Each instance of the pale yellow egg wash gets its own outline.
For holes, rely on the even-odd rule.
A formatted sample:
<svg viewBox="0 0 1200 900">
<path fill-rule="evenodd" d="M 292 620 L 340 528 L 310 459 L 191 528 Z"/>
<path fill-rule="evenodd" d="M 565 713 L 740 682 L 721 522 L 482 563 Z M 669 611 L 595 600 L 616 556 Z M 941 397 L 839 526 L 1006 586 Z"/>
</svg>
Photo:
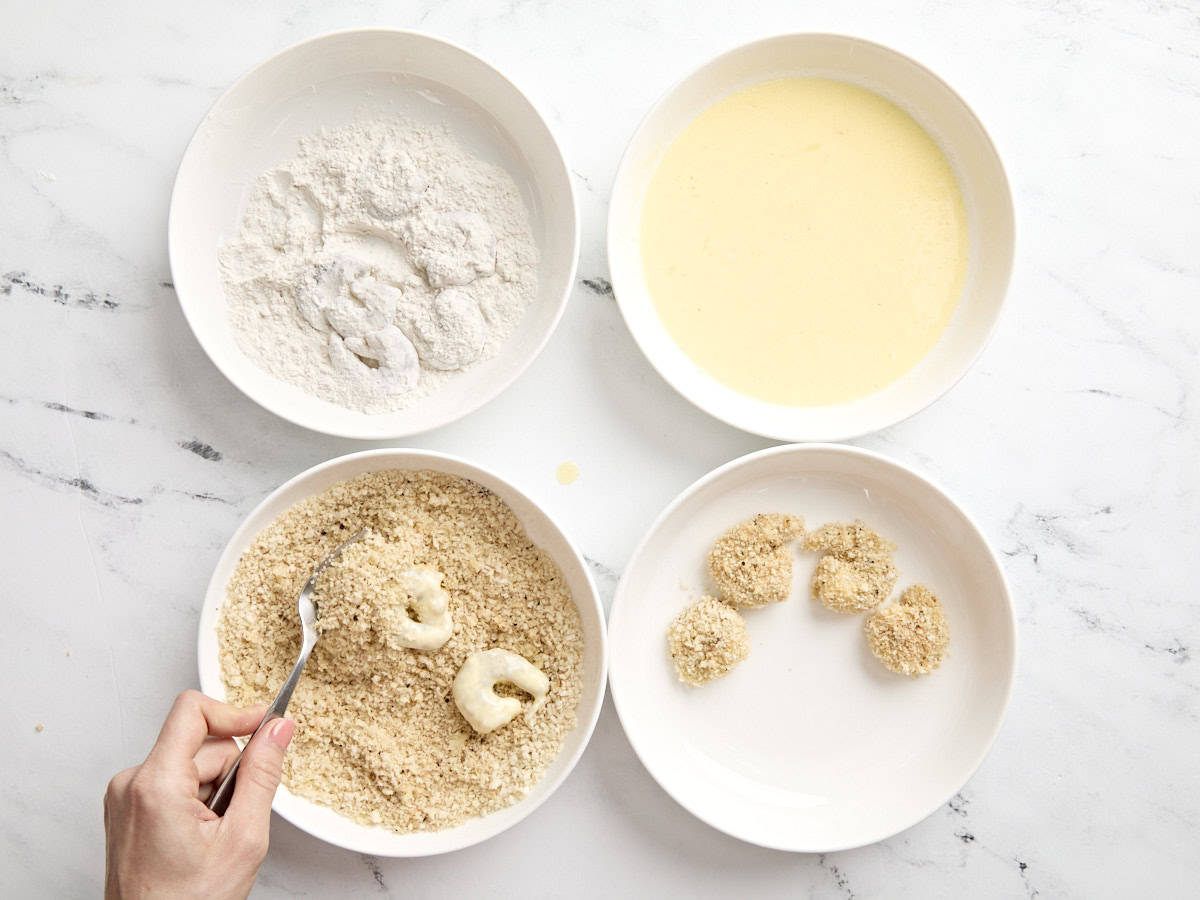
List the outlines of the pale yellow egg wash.
<svg viewBox="0 0 1200 900">
<path fill-rule="evenodd" d="M 676 343 L 708 374 L 738 392 L 778 404 L 804 406 L 842 403 L 876 392 L 904 375 L 929 352 L 953 317 L 965 279 L 968 255 L 967 215 L 955 175 L 936 143 L 907 113 L 873 92 L 835 80 L 794 78 L 762 83 L 724 98 L 699 115 L 666 150 L 652 177 L 642 214 L 639 240 L 645 278 L 657 312 Z"/>
</svg>

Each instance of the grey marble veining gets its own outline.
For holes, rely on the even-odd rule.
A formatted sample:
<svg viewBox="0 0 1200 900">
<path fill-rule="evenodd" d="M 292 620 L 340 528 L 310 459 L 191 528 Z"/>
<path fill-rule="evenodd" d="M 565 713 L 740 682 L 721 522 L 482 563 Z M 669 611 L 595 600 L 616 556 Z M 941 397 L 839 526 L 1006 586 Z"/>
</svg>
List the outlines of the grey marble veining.
<svg viewBox="0 0 1200 900">
<path fill-rule="evenodd" d="M 636 759 L 609 704 L 578 770 L 538 813 L 499 838 L 449 857 L 403 861 L 359 856 L 319 843 L 278 819 L 256 896 L 683 895 L 1002 897 L 1188 896 L 1200 877 L 1200 675 L 1197 670 L 1200 503 L 1200 261 L 1200 12 L 1194 4 L 1137 2 L 839 3 L 412 3 L 239 4 L 220 0 L 204 5 L 54 3 L 5 8 L 0 66 L 0 547 L 0 601 L 6 614 L 0 649 L 11 674 L 0 768 L 11 774 L 0 832 L 0 891 L 7 896 L 95 896 L 104 866 L 99 796 L 109 775 L 144 755 L 174 694 L 195 682 L 195 630 L 204 589 L 221 547 L 247 512 L 277 484 L 309 465 L 368 445 L 307 433 L 253 406 L 217 373 L 193 340 L 175 300 L 165 248 L 166 212 L 174 171 L 194 126 L 225 85 L 272 51 L 322 31 L 368 24 L 417 28 L 461 43 L 492 61 L 533 97 L 562 141 L 578 188 L 584 230 L 578 284 L 557 335 L 518 384 L 467 420 L 404 443 L 466 455 L 506 473 L 561 520 L 583 550 L 606 605 L 636 542 L 667 501 L 706 470 L 769 442 L 731 430 L 682 402 L 640 356 L 617 311 L 602 248 L 608 189 L 623 147 L 644 110 L 675 80 L 716 52 L 753 37 L 785 30 L 836 30 L 879 40 L 911 54 L 945 77 L 981 115 L 1007 164 L 1018 210 L 1018 256 L 1008 306 L 992 344 L 964 381 L 926 412 L 858 443 L 908 462 L 944 485 L 977 519 L 1005 561 L 1022 625 L 1019 679 L 1009 719 L 985 765 L 946 806 L 912 829 L 870 848 L 820 856 L 784 855 L 735 842 L 697 821 L 660 791 Z M 565 458 L 580 465 L 579 481 L 561 487 L 553 473 Z"/>
</svg>

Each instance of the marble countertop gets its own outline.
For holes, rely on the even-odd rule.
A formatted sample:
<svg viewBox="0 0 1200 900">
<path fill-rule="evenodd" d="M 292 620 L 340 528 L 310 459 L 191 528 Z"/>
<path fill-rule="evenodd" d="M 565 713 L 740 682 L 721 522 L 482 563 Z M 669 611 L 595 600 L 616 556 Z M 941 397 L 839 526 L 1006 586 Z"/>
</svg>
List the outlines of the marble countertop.
<svg viewBox="0 0 1200 900">
<path fill-rule="evenodd" d="M 918 3 L 665 2 L 422 3 L 52 3 L 5 6 L 0 74 L 0 547 L 0 656 L 7 664 L 4 825 L 0 829 L 0 891 L 10 897 L 96 895 L 104 866 L 100 798 L 109 775 L 143 757 L 174 694 L 196 683 L 195 632 L 203 590 L 221 547 L 246 513 L 274 486 L 309 465 L 366 445 L 305 432 L 255 407 L 222 378 L 191 337 L 171 287 L 164 238 L 169 191 L 182 150 L 207 106 L 244 70 L 287 44 L 327 30 L 371 24 L 421 29 L 466 45 L 508 73 L 547 114 L 568 155 L 582 202 L 583 242 L 578 284 L 555 338 L 520 381 L 468 420 L 403 443 L 466 455 L 504 473 L 557 515 L 593 562 L 607 603 L 638 538 L 674 494 L 712 467 L 769 443 L 726 427 L 680 400 L 639 355 L 611 298 L 602 241 L 609 183 L 638 118 L 672 81 L 719 50 L 774 31 L 827 29 L 879 40 L 917 57 L 956 87 L 985 121 L 1008 167 L 1019 216 L 1017 266 L 1002 324 L 982 360 L 949 395 L 913 419 L 856 443 L 905 461 L 944 484 L 978 520 L 1006 561 L 1022 629 L 1019 679 L 1007 723 L 984 766 L 949 804 L 910 830 L 872 847 L 824 856 L 787 855 L 742 844 L 694 820 L 659 789 L 635 758 L 609 704 L 578 770 L 539 812 L 493 841 L 449 856 L 406 861 L 365 858 L 315 841 L 278 818 L 255 896 L 684 895 L 940 896 L 1184 896 L 1200 878 L 1200 611 L 1200 427 L 1197 408 L 1200 341 L 1200 13 L 1189 3 L 1066 2 Z M 577 483 L 559 486 L 554 471 L 567 458 L 581 467 Z"/>
</svg>

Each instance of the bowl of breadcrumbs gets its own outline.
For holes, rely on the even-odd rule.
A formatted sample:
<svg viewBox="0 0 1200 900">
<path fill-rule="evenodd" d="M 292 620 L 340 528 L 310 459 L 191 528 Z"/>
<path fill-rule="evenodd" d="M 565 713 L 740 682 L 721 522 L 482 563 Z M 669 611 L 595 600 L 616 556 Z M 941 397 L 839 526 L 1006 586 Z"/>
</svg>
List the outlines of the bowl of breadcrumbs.
<svg viewBox="0 0 1200 900">
<path fill-rule="evenodd" d="M 330 843 L 372 855 L 421 856 L 463 848 L 506 830 L 537 808 L 565 779 L 584 750 L 602 706 L 606 669 L 606 640 L 602 608 L 582 556 L 550 518 L 529 498 L 493 473 L 454 457 L 422 451 L 374 450 L 341 457 L 314 467 L 281 486 L 253 511 L 227 545 L 211 580 L 201 618 L 199 641 L 200 686 L 210 695 L 240 705 L 271 701 L 294 663 L 301 639 L 295 599 L 317 563 L 348 536 L 362 529 L 368 536 L 322 575 L 316 590 L 319 639 L 287 712 L 297 725 L 273 808 L 294 825 Z M 508 710 L 481 731 L 475 702 Z"/>
</svg>

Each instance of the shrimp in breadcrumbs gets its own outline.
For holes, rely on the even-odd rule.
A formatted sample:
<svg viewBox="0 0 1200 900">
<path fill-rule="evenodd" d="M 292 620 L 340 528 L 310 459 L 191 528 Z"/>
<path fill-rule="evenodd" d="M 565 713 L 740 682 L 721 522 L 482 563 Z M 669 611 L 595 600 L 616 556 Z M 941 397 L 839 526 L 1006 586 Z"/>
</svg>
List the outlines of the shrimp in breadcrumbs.
<svg viewBox="0 0 1200 900">
<path fill-rule="evenodd" d="M 801 517 L 778 513 L 757 515 L 732 527 L 716 540 L 709 557 L 709 572 L 723 600 L 738 607 L 760 607 L 787 599 L 790 593 L 792 578 L 792 556 L 788 543 L 804 535 L 804 523 Z"/>
<path fill-rule="evenodd" d="M 813 595 L 827 608 L 841 612 L 868 612 L 878 607 L 890 594 L 898 578 L 898 570 L 891 559 L 896 547 L 859 520 L 852 524 L 829 523 L 808 534 L 805 540 L 805 549 L 825 552 L 814 573 L 812 585 Z"/>
</svg>

